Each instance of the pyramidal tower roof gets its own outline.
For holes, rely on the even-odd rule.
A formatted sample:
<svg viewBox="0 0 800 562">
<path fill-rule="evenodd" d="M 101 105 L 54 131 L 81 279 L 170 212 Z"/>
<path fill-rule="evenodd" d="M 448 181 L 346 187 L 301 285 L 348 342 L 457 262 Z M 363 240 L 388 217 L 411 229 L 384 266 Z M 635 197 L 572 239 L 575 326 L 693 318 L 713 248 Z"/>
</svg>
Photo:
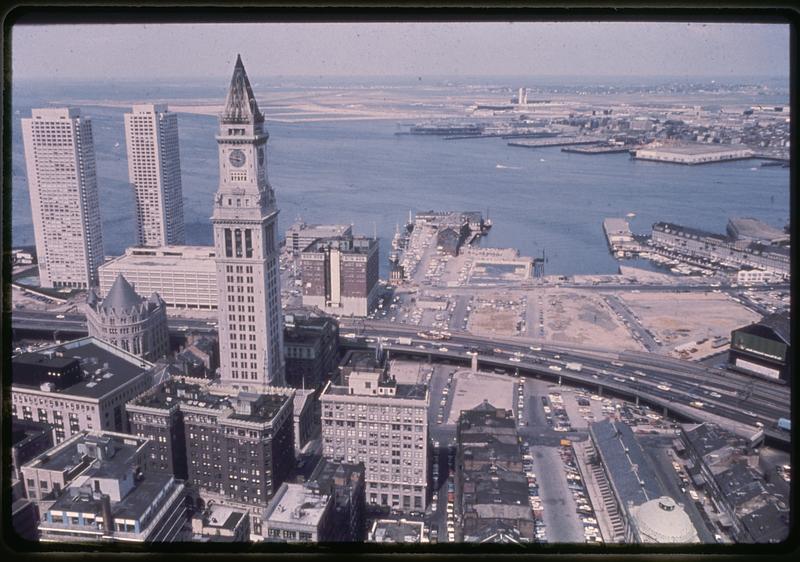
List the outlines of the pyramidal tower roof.
<svg viewBox="0 0 800 562">
<path fill-rule="evenodd" d="M 105 310 L 114 309 L 119 312 L 140 305 L 143 299 L 136 293 L 134 289 L 120 272 L 115 281 L 101 305 Z"/>
<path fill-rule="evenodd" d="M 222 122 L 229 123 L 259 123 L 263 122 L 264 118 L 263 114 L 259 111 L 249 80 L 240 56 L 237 53 L 237 59 L 235 65 L 224 108 L 221 118 Z"/>
</svg>

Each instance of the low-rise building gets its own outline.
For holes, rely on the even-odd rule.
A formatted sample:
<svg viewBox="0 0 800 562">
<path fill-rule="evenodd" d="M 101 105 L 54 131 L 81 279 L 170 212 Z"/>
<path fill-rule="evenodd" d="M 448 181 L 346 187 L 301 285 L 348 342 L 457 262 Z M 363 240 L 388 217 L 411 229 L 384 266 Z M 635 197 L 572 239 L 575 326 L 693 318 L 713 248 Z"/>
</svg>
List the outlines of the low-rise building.
<svg viewBox="0 0 800 562">
<path fill-rule="evenodd" d="M 154 361 L 166 355 L 169 350 L 169 334 L 167 324 L 166 305 L 157 293 L 153 293 L 147 298 L 140 296 L 128 282 L 123 275 L 119 274 L 103 301 L 98 300 L 93 288 L 89 290 L 85 311 L 89 336 L 105 341 L 150 361 Z"/>
<path fill-rule="evenodd" d="M 142 294 L 158 293 L 168 308 L 175 309 L 217 310 L 217 284 L 214 246 L 163 246 L 153 248 L 135 247 L 127 248 L 124 254 L 105 263 L 98 268 L 100 296 L 106 295 L 120 273 Z"/>
<path fill-rule="evenodd" d="M 211 503 L 201 512 L 192 517 L 191 523 L 192 527 L 192 540 L 200 542 L 248 542 L 250 538 L 249 512 L 247 510 L 237 509 L 223 504 Z"/>
<path fill-rule="evenodd" d="M 426 534 L 424 522 L 405 519 L 379 519 L 374 521 L 368 535 L 368 541 L 376 543 L 413 544 L 425 543 L 429 542 Z"/>
<path fill-rule="evenodd" d="M 463 542 L 480 542 L 486 538 L 488 526 L 494 528 L 499 523 L 518 529 L 520 540 L 527 542 L 533 541 L 535 536 L 533 512 L 530 505 L 527 478 L 524 473 L 522 454 L 513 412 L 495 407 L 486 401 L 472 409 L 462 411 L 458 421 L 455 486 L 456 490 L 455 507 L 460 516 Z"/>
<path fill-rule="evenodd" d="M 219 353 L 218 342 L 216 338 L 208 334 L 190 333 L 187 337 L 186 345 L 183 348 L 176 356 L 182 367 L 183 372 L 187 375 L 194 378 L 214 378 L 219 364 Z"/>
<path fill-rule="evenodd" d="M 636 150 L 634 154 L 636 159 L 691 165 L 745 159 L 753 157 L 753 151 L 743 145 L 730 145 L 695 143 L 688 143 L 677 145 L 656 143 Z"/>
<path fill-rule="evenodd" d="M 30 461 L 22 469 L 29 498 L 38 502 L 41 519 L 38 528 L 41 542 L 100 541 L 139 542 L 170 542 L 184 539 L 184 527 L 188 520 L 185 502 L 184 484 L 170 475 L 142 471 L 142 461 L 147 448 L 147 440 L 124 434 L 105 432 L 82 432 Z"/>
<path fill-rule="evenodd" d="M 12 359 L 11 394 L 11 415 L 18 419 L 48 423 L 54 426 L 56 444 L 84 430 L 127 431 L 128 425 L 125 404 L 151 387 L 163 375 L 163 368 L 158 368 L 143 359 L 112 345 L 92 337 L 88 337 L 52 346 L 33 352 L 20 354 Z"/>
<path fill-rule="evenodd" d="M 283 482 L 269 503 L 264 513 L 264 523 L 269 541 L 282 542 L 330 542 L 334 535 L 333 531 L 335 524 L 335 513 L 333 498 L 329 495 L 321 495 L 301 484 L 294 484 Z"/>
<path fill-rule="evenodd" d="M 731 368 L 752 375 L 782 382 L 789 383 L 792 370 L 791 329 L 789 311 L 768 315 L 758 322 L 731 331 L 731 341 L 728 361 Z"/>
</svg>

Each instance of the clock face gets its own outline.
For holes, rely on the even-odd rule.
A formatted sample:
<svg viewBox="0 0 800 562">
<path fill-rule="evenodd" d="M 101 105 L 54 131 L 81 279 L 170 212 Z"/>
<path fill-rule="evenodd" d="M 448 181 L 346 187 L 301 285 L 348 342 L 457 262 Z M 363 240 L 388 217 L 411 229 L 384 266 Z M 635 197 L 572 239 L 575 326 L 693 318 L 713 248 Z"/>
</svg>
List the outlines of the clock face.
<svg viewBox="0 0 800 562">
<path fill-rule="evenodd" d="M 263 165 L 264 157 L 264 153 L 263 148 L 258 150 L 258 163 L 259 165 Z"/>
<path fill-rule="evenodd" d="M 229 159 L 230 163 L 235 167 L 239 167 L 243 166 L 246 160 L 246 157 L 243 151 L 238 149 L 236 149 L 230 152 Z"/>
</svg>

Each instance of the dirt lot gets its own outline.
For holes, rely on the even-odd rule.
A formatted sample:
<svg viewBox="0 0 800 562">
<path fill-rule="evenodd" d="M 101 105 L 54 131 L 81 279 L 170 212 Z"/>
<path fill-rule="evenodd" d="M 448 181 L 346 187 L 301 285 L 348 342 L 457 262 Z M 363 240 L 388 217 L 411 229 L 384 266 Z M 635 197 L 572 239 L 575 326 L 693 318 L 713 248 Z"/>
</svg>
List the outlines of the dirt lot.
<svg viewBox="0 0 800 562">
<path fill-rule="evenodd" d="M 730 337 L 731 330 L 760 319 L 758 314 L 733 301 L 726 294 L 676 293 L 632 293 L 626 292 L 619 295 L 637 315 L 642 323 L 657 335 L 667 347 L 674 347 L 681 344 L 706 338 Z"/>
<path fill-rule="evenodd" d="M 524 302 L 515 296 L 494 294 L 473 299 L 473 308 L 469 316 L 468 328 L 473 334 L 480 335 L 510 336 L 519 335 L 518 324 L 524 318 L 523 314 L 525 309 Z"/>
<path fill-rule="evenodd" d="M 630 332 L 623 326 L 597 293 L 577 290 L 552 292 L 548 290 L 544 295 L 543 302 L 546 339 L 556 342 L 567 342 L 605 347 L 611 349 L 642 350 L 641 346 L 631 338 Z"/>
</svg>

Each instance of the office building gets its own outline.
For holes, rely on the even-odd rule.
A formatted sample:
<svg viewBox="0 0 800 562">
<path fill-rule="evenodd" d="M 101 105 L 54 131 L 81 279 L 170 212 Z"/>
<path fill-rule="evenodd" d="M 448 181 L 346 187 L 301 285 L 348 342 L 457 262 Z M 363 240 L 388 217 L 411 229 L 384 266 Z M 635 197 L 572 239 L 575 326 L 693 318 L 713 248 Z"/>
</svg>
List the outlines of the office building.
<svg viewBox="0 0 800 562">
<path fill-rule="evenodd" d="M 353 464 L 332 462 L 323 458 L 317 465 L 305 485 L 319 495 L 328 495 L 333 497 L 334 501 L 335 521 L 334 530 L 331 540 L 337 542 L 363 542 L 365 538 L 365 507 L 365 468 L 363 463 Z"/>
<path fill-rule="evenodd" d="M 415 384 L 399 384 L 369 354 L 365 354 L 351 370 L 343 384 L 328 383 L 321 394 L 322 419 L 323 456 L 336 462 L 364 463 L 366 469 L 367 499 L 372 504 L 386 505 L 401 511 L 420 511 L 426 507 L 428 480 L 428 420 L 427 411 L 429 399 L 426 385 Z"/>
<path fill-rule="evenodd" d="M 790 335 L 791 331 L 790 318 L 788 311 L 768 315 L 758 322 L 733 330 L 731 334 L 731 342 L 728 360 L 731 368 L 752 375 L 786 383 L 790 382 L 792 358 Z"/>
<path fill-rule="evenodd" d="M 486 401 L 470 410 L 462 411 L 458 420 L 455 487 L 456 491 L 455 511 L 460 514 L 461 532 L 464 542 L 482 542 L 488 535 L 496 534 L 499 525 L 505 525 L 519 530 L 520 541 L 531 542 L 535 539 L 534 518 L 529 498 L 528 481 L 523 468 L 523 462 L 516 425 L 512 411 L 496 408 Z"/>
<path fill-rule="evenodd" d="M 240 57 L 237 58 L 224 108 L 219 118 L 218 144 L 220 168 L 220 184 L 215 196 L 212 219 L 214 235 L 219 315 L 218 324 L 222 383 L 244 391 L 261 391 L 271 385 L 284 385 L 283 322 L 280 299 L 280 278 L 276 232 L 278 211 L 273 190 L 267 179 L 266 144 L 269 136 L 264 127 L 264 117 L 259 109 Z"/>
<path fill-rule="evenodd" d="M 24 420 L 11 418 L 11 481 L 21 479 L 20 467 L 39 454 L 51 448 L 54 444 L 54 434 L 53 427 L 48 423 Z"/>
<path fill-rule="evenodd" d="M 156 292 L 146 298 L 139 295 L 123 275 L 119 274 L 115 282 L 103 300 L 98 300 L 93 288 L 89 289 L 86 305 L 84 309 L 87 321 L 88 335 L 109 343 L 144 359 L 153 362 L 166 355 L 169 350 L 169 336 L 165 303 Z"/>
<path fill-rule="evenodd" d="M 37 256 L 40 286 L 48 288 L 74 288 L 85 289 L 98 283 L 97 269 L 103 262 L 104 254 L 91 122 L 75 108 L 32 109 L 32 117 L 21 119 Z"/>
<path fill-rule="evenodd" d="M 122 275 L 143 294 L 157 293 L 165 302 L 168 309 L 183 310 L 217 310 L 218 305 L 216 265 L 214 248 L 210 246 L 167 246 L 158 248 L 127 248 L 124 254 L 108 261 L 99 268 L 99 297 L 106 295 L 116 280 L 118 275 Z"/>
<path fill-rule="evenodd" d="M 27 463 L 22 469 L 28 497 L 38 503 L 41 519 L 38 528 L 41 542 L 169 542 L 185 540 L 184 527 L 188 522 L 184 484 L 171 475 L 143 472 L 141 465 L 147 446 L 147 440 L 124 434 L 107 432 L 82 432 Z"/>
<path fill-rule="evenodd" d="M 377 238 L 357 237 L 340 237 L 334 238 L 318 239 L 303 250 L 301 254 L 301 271 L 303 287 L 302 301 L 304 306 L 314 306 L 327 313 L 338 316 L 366 316 L 374 309 L 378 296 L 379 245 Z"/>
<path fill-rule="evenodd" d="M 141 358 L 93 337 L 87 337 L 16 356 L 11 361 L 11 414 L 15 419 L 48 423 L 54 426 L 56 444 L 84 430 L 126 432 L 128 427 L 125 403 L 147 390 L 163 374 L 159 368 Z"/>
<path fill-rule="evenodd" d="M 294 467 L 293 389 L 266 387 L 263 394 L 246 393 L 211 383 L 206 379 L 168 379 L 127 405 L 130 417 L 131 433 L 151 439 L 152 447 L 147 470 L 186 476 L 191 485 L 194 501 L 202 509 L 212 502 L 249 510 L 252 540 L 266 538 L 266 529 L 262 526 L 263 512 L 269 500 Z"/>
<path fill-rule="evenodd" d="M 337 320 L 307 311 L 287 311 L 285 317 L 284 343 L 286 383 L 290 387 L 316 389 L 321 387 L 336 369 L 339 349 L 339 332 Z"/>
<path fill-rule="evenodd" d="M 352 238 L 352 225 L 316 225 L 306 224 L 303 220 L 298 220 L 285 231 L 285 247 L 291 254 L 298 255 L 303 250 L 316 240 L 324 238 L 335 238 L 339 237 Z"/>
<path fill-rule="evenodd" d="M 133 105 L 132 111 L 124 116 L 128 163 L 129 179 L 135 191 L 137 236 L 137 245 L 155 247 L 184 244 L 185 238 L 177 115 L 168 111 L 166 104 Z"/>
<path fill-rule="evenodd" d="M 269 503 L 264 513 L 264 524 L 267 530 L 268 542 L 331 542 L 334 536 L 335 518 L 336 513 L 332 496 L 325 494 L 319 494 L 303 485 L 283 482 Z"/>
</svg>

